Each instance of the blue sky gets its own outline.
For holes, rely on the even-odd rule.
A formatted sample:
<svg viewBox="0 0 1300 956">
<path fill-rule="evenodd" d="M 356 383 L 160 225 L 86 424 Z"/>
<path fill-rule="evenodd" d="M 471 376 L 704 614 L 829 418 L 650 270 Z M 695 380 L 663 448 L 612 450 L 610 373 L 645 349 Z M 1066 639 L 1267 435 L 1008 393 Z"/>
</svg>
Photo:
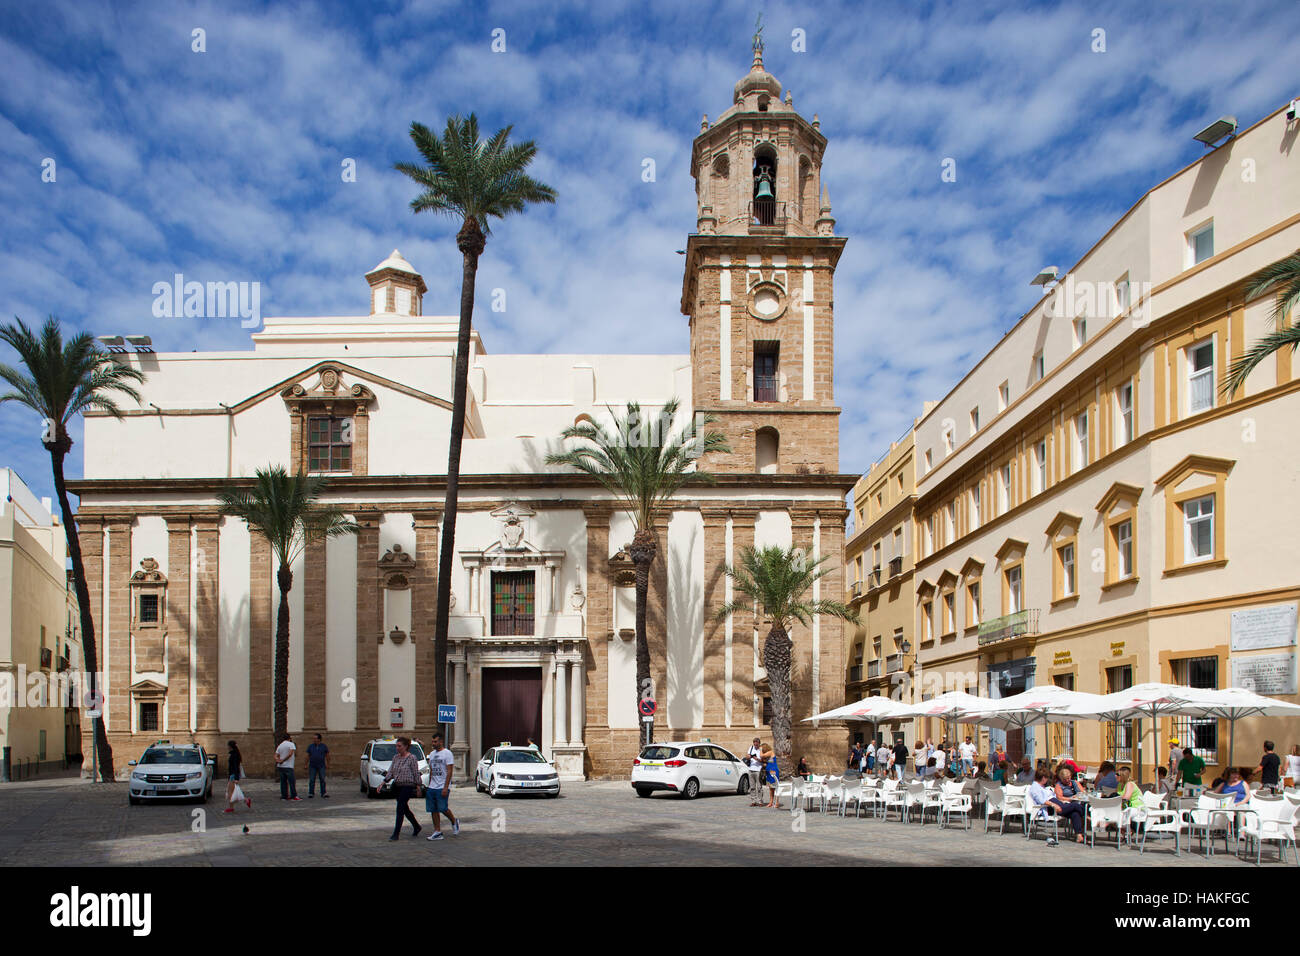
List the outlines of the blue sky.
<svg viewBox="0 0 1300 956">
<path fill-rule="evenodd" d="M 729 106 L 732 85 L 748 68 L 756 4 L 452 2 L 27 4 L 4 0 L 0 26 L 0 313 L 38 323 L 48 314 L 96 334 L 148 333 L 160 351 L 249 347 L 237 320 L 154 319 L 151 286 L 180 272 L 193 279 L 259 281 L 264 315 L 362 314 L 367 305 L 363 273 L 398 246 L 428 282 L 425 313 L 454 314 L 461 270 L 451 221 L 409 212 L 413 186 L 391 164 L 416 157 L 406 133 L 412 119 L 438 128 L 449 114 L 476 111 L 487 130 L 508 124 L 540 145 L 534 173 L 559 191 L 559 202 L 498 225 L 480 267 L 476 320 L 492 352 L 686 352 L 689 332 L 679 308 L 683 246 L 696 218 L 688 151 L 703 113 L 715 117 Z M 836 277 L 836 391 L 841 407 L 841 471 L 860 472 L 919 414 L 923 400 L 940 398 L 1038 297 L 1027 281 L 1045 264 L 1070 267 L 1142 193 L 1204 151 L 1191 134 L 1225 112 L 1248 126 L 1298 93 L 1290 65 L 1300 62 L 1300 6 L 1248 1 L 1228 5 L 1184 3 L 1053 5 L 763 3 L 767 65 L 829 139 L 824 169 L 839 233 L 850 238 Z M 33 415 L 0 405 L 0 464 L 11 464 L 39 494 L 51 494 L 49 467 Z M 494 287 L 507 290 L 505 313 L 487 308 Z M 957 181 L 941 182 L 941 162 L 957 161 Z M 342 182 L 341 162 L 356 160 L 357 181 Z M 57 181 L 41 182 L 44 159 L 56 161 Z M 206 31 L 206 53 L 191 50 L 195 28 Z M 655 160 L 656 181 L 642 181 L 643 159 Z M 69 462 L 69 476 L 81 475 L 80 443 Z M 1105 30 L 1105 53 L 1092 52 L 1096 28 Z M 806 34 L 806 52 L 791 50 L 796 28 Z M 490 49 L 497 29 L 505 30 L 505 53 Z"/>
</svg>

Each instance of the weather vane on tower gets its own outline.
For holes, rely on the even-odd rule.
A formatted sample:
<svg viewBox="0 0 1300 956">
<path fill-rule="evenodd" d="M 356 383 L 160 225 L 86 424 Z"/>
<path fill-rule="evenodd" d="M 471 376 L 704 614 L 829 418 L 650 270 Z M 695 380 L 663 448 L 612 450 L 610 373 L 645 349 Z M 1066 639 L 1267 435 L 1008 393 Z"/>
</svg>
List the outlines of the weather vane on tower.
<svg viewBox="0 0 1300 956">
<path fill-rule="evenodd" d="M 763 49 L 762 32 L 763 28 L 762 23 L 762 15 L 760 11 L 756 19 L 756 29 L 752 39 L 752 46 L 755 54 L 761 56 Z"/>
</svg>

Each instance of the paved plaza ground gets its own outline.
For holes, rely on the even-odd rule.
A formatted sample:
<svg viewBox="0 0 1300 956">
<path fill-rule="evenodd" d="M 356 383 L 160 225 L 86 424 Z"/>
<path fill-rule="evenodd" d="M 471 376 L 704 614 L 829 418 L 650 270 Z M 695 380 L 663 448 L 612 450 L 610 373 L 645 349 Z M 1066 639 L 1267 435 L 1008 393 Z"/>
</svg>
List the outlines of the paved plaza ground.
<svg viewBox="0 0 1300 956">
<path fill-rule="evenodd" d="M 669 795 L 638 799 L 627 782 L 570 783 L 559 798 L 490 798 L 465 785 L 452 791 L 452 807 L 463 822 L 462 834 L 431 844 L 423 838 L 431 832 L 421 799 L 412 802 L 425 828 L 419 839 L 388 843 L 395 809 L 392 799 L 368 800 L 340 777 L 331 789 L 331 799 L 304 799 L 298 803 L 282 802 L 272 781 L 247 781 L 254 811 L 223 814 L 219 796 L 202 807 L 191 804 L 127 806 L 125 784 L 91 785 L 71 778 L 0 785 L 0 861 L 7 865 L 106 866 L 156 865 L 211 866 L 490 865 L 963 865 L 998 866 L 1041 865 L 1159 867 L 1254 867 L 1218 850 L 1212 860 L 1186 850 L 1177 859 L 1168 840 L 1143 853 L 1111 845 L 1087 848 L 1068 843 L 1049 848 L 1038 835 L 1032 843 L 1015 833 L 985 833 L 978 819 L 969 831 L 920 824 L 809 813 L 800 832 L 790 812 L 751 808 L 745 796 L 703 796 L 691 803 Z M 1267 847 L 1265 867 L 1278 867 L 1276 853 Z"/>
</svg>

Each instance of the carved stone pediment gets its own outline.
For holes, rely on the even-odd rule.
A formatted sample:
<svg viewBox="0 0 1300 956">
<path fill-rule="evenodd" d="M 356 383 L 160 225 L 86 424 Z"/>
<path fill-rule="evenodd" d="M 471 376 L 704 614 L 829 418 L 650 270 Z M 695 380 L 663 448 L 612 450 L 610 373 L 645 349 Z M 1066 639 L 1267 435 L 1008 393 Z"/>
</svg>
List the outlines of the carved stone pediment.
<svg viewBox="0 0 1300 956">
<path fill-rule="evenodd" d="M 145 585 L 154 585 L 165 586 L 168 578 L 158 570 L 159 566 L 158 562 L 152 558 L 143 558 L 140 563 L 140 569 L 133 573 L 130 582 L 132 586 Z"/>
<path fill-rule="evenodd" d="M 526 549 L 526 541 L 529 537 L 529 519 L 535 517 L 536 512 L 532 509 L 511 501 L 504 507 L 491 512 L 491 516 L 497 520 L 499 533 L 499 549 L 505 551 L 517 551 Z"/>
<path fill-rule="evenodd" d="M 635 566 L 625 549 L 620 549 L 614 556 L 609 559 L 608 565 L 611 578 L 615 586 L 624 587 L 635 585 Z"/>
<path fill-rule="evenodd" d="M 309 387 L 300 382 L 292 384 L 281 390 L 281 396 L 289 406 L 307 403 L 353 403 L 360 406 L 368 406 L 374 402 L 375 394 L 365 385 L 357 382 L 350 385 L 344 382 L 341 370 L 333 366 L 326 366 L 318 370 L 317 381 Z"/>
<path fill-rule="evenodd" d="M 383 587 L 387 589 L 402 590 L 410 587 L 410 575 L 415 569 L 416 561 L 409 553 L 404 551 L 400 544 L 395 544 L 379 559 L 378 564 L 383 580 Z"/>
</svg>

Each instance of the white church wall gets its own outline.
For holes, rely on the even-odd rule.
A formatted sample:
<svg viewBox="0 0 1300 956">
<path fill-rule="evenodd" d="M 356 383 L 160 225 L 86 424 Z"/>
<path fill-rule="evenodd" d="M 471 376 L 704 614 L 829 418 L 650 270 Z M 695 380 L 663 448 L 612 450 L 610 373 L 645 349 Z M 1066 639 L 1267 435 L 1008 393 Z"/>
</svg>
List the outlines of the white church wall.
<svg viewBox="0 0 1300 956">
<path fill-rule="evenodd" d="M 220 692 L 218 696 L 218 724 L 223 731 L 245 732 L 249 726 L 249 650 L 250 616 L 249 588 L 250 576 L 250 533 L 243 520 L 226 518 L 221 523 L 218 548 L 219 602 L 218 617 L 218 667 Z"/>
<path fill-rule="evenodd" d="M 671 727 L 697 727 L 703 725 L 704 623 L 704 530 L 702 514 L 698 511 L 677 511 L 672 513 L 668 526 L 667 582 L 668 592 L 666 649 L 667 659 L 667 718 Z"/>
<path fill-rule="evenodd" d="M 608 727 L 616 729 L 636 729 L 639 725 L 639 717 L 636 706 L 636 648 L 634 639 L 625 640 L 616 634 L 609 642 L 607 659 L 608 675 Z M 611 516 L 609 540 L 609 557 L 613 557 L 617 552 L 630 542 L 636 528 L 630 516 L 623 512 L 616 512 Z M 615 630 L 633 627 L 635 621 L 634 588 L 615 588 Z"/>
<path fill-rule="evenodd" d="M 357 723 L 355 686 L 352 693 L 344 694 L 345 680 L 355 681 L 356 664 L 357 560 L 357 538 L 351 535 L 326 541 L 326 654 L 325 665 L 327 686 L 325 700 L 326 725 L 332 729 L 355 730 Z"/>
</svg>

